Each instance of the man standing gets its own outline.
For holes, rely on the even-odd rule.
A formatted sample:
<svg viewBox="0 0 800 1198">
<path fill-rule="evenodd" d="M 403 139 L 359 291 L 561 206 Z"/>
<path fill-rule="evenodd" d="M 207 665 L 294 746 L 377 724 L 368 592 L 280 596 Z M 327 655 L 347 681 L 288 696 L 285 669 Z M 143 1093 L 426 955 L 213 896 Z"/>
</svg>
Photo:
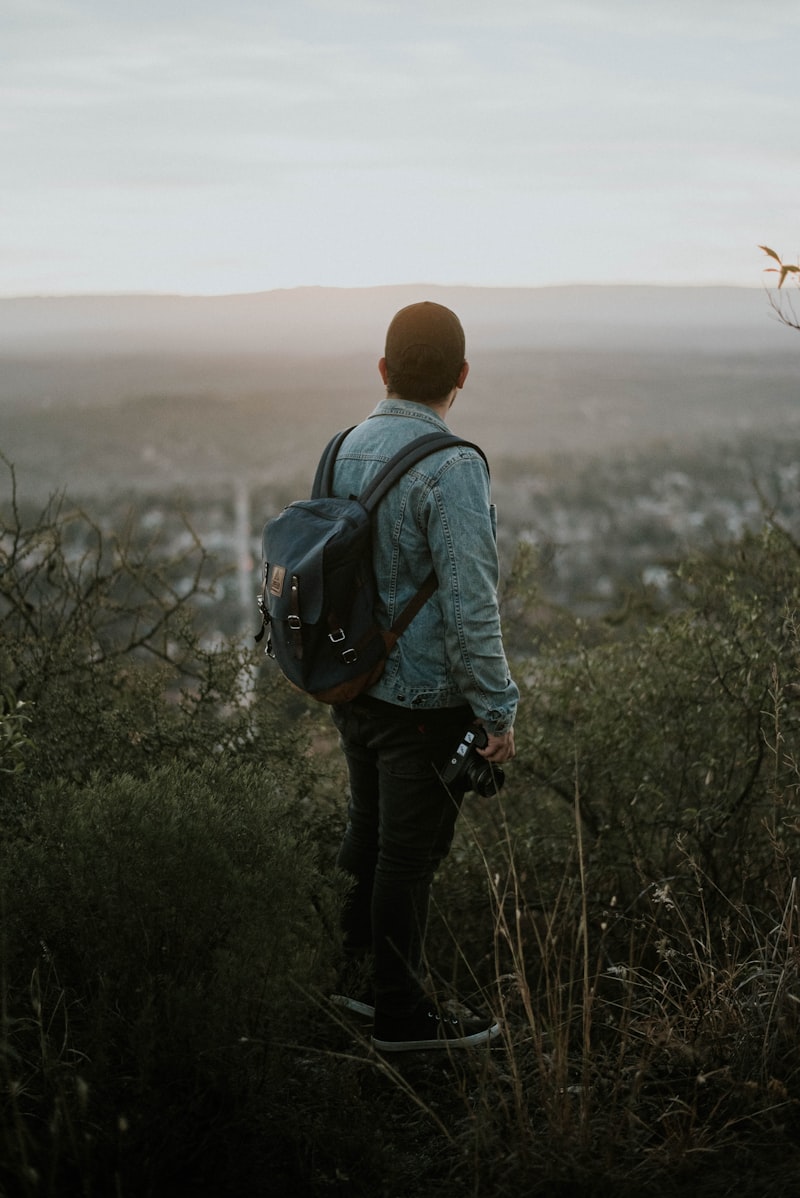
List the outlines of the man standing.
<svg viewBox="0 0 800 1198">
<path fill-rule="evenodd" d="M 498 565 L 488 472 L 480 454 L 464 445 L 437 451 L 408 471 L 380 503 L 374 517 L 374 568 L 379 591 L 378 625 L 387 628 L 434 568 L 439 586 L 399 639 L 378 682 L 356 700 L 332 708 L 349 771 L 350 791 L 347 826 L 337 864 L 355 880 L 344 914 L 345 953 L 351 967 L 370 962 L 375 993 L 360 994 L 343 984 L 338 1003 L 374 1017 L 373 1042 L 382 1051 L 468 1046 L 488 1040 L 500 1030 L 490 1019 L 455 1018 L 438 1008 L 425 991 L 419 976 L 432 877 L 450 847 L 465 787 L 445 787 L 438 775 L 471 725 L 480 722 L 489 738 L 480 755 L 498 765 L 514 757 L 514 720 L 519 691 L 510 677 L 503 646 L 497 600 Z M 400 310 L 390 324 L 379 369 L 387 396 L 345 439 L 335 463 L 333 495 L 356 495 L 398 449 L 425 433 L 447 432 L 446 417 L 468 374 L 463 328 L 455 314 L 439 304 L 423 301 Z"/>
</svg>

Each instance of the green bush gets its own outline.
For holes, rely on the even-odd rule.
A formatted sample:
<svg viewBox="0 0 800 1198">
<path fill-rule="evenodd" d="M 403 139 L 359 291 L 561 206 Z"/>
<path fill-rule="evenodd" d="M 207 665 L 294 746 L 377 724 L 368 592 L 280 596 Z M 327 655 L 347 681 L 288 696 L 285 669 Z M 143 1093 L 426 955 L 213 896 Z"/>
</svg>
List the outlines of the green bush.
<svg viewBox="0 0 800 1198">
<path fill-rule="evenodd" d="M 187 526 L 183 545 L 175 550 L 141 534 L 134 523 L 107 532 L 91 517 L 56 498 L 27 522 L 18 508 L 12 487 L 12 501 L 0 521 L 0 666 L 5 710 L 0 725 L 0 770 L 15 769 L 0 792 L 0 826 L 12 826 L 40 787 L 59 780 L 85 782 L 94 777 L 113 780 L 120 772 L 142 777 L 156 765 L 180 760 L 192 765 L 229 753 L 266 763 L 272 774 L 299 782 L 296 764 L 306 753 L 309 721 L 292 713 L 286 686 L 259 686 L 254 652 L 210 636 L 200 619 L 200 601 L 213 595 L 216 580 L 211 559 Z M 306 755 L 306 792 L 317 782 Z"/>
<path fill-rule="evenodd" d="M 278 1101 L 286 1086 L 288 1044 L 309 1041 L 314 992 L 329 973 L 335 949 L 336 893 L 319 875 L 313 838 L 298 813 L 296 796 L 255 765 L 212 763 L 202 767 L 164 766 L 139 779 L 123 775 L 82 786 L 65 782 L 43 789 L 18 838 L 2 847 L 3 964 L 7 992 L 1 1062 L 5 1093 L 1 1153 L 8 1178 L 31 1178 L 28 1193 L 65 1194 L 76 1170 L 87 1192 L 107 1192 L 115 1176 L 122 1194 L 215 1191 L 257 1167 L 280 1164 L 286 1120 Z"/>
<path fill-rule="evenodd" d="M 800 1106 L 800 1056 L 797 1049 L 800 984 L 800 911 L 796 879 L 800 769 L 797 687 L 800 548 L 785 530 L 767 526 L 762 534 L 680 568 L 681 605 L 669 613 L 621 626 L 579 625 L 574 635 L 547 646 L 519 672 L 527 684 L 517 728 L 518 754 L 499 799 L 468 798 L 454 848 L 442 871 L 429 941 L 430 957 L 462 993 L 489 994 L 503 1022 L 504 1058 L 494 1053 L 470 1093 L 452 1150 L 449 1184 L 499 1196 L 520 1192 L 709 1193 L 739 1182 L 752 1194 L 794 1193 L 800 1176 L 796 1139 Z"/>
<path fill-rule="evenodd" d="M 680 568 L 675 609 L 636 608 L 637 622 L 575 625 L 565 615 L 534 643 L 524 603 L 533 563 L 521 557 L 508 594 L 512 643 L 531 652 L 515 670 L 525 689 L 517 730 L 518 754 L 500 798 L 468 797 L 452 851 L 435 884 L 428 948 L 439 986 L 493 1007 L 502 1017 L 503 1039 L 490 1053 L 384 1062 L 371 1050 L 368 1032 L 337 1016 L 324 997 L 336 967 L 340 889 L 332 862 L 343 818 L 343 771 L 325 711 L 301 701 L 236 645 L 209 643 L 196 623 L 209 563 L 195 538 L 175 560 L 126 529 L 109 538 L 89 518 L 52 505 L 26 528 L 14 504 L 0 536 L 0 666 L 5 698 L 0 723 L 0 971 L 4 994 L 0 1038 L 0 1187 L 15 1195 L 165 1195 L 384 1193 L 385 1198 L 472 1194 L 719 1193 L 732 1183 L 752 1194 L 790 1195 L 798 1184 L 800 917 L 795 868 L 800 833 L 797 683 L 800 547 L 778 527 Z"/>
<path fill-rule="evenodd" d="M 779 902 L 784 871 L 773 874 L 781 855 L 790 859 L 798 847 L 796 811 L 800 733 L 795 682 L 800 645 L 795 613 L 800 605 L 800 549 L 785 532 L 772 528 L 715 557 L 687 563 L 680 572 L 681 606 L 654 624 L 597 644 L 596 633 L 559 646 L 532 666 L 518 736 L 520 758 L 515 772 L 560 802 L 568 822 L 577 798 L 594 886 L 602 899 L 632 897 L 651 882 L 684 872 L 688 860 L 722 892 L 761 905 L 777 887 Z"/>
<path fill-rule="evenodd" d="M 30 716 L 23 701 L 7 697 L 0 692 L 0 775 L 15 775 L 25 769 L 25 757 L 32 748 L 32 743 L 24 730 L 30 721 Z"/>
</svg>

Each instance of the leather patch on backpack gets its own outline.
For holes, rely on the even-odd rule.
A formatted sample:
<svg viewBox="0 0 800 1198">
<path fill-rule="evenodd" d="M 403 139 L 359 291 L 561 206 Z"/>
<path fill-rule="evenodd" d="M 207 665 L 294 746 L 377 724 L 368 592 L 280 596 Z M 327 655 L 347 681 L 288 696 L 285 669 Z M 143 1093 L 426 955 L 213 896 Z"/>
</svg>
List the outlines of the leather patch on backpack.
<svg viewBox="0 0 800 1198">
<path fill-rule="evenodd" d="M 280 597 L 282 595 L 286 571 L 285 566 L 274 566 L 271 572 L 269 588 L 270 594 Z"/>
</svg>

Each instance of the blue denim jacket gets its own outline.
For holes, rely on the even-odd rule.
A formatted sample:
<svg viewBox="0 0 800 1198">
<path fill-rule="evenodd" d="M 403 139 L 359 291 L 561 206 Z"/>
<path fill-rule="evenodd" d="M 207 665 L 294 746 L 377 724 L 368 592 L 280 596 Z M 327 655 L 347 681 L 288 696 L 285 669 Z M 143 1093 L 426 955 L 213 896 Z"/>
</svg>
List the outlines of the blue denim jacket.
<svg viewBox="0 0 800 1198">
<path fill-rule="evenodd" d="M 433 453 L 410 470 L 381 501 L 374 518 L 374 564 L 382 608 L 377 612 L 382 627 L 388 627 L 434 567 L 439 581 L 438 589 L 412 621 L 389 656 L 383 677 L 367 692 L 373 697 L 404 707 L 429 708 L 468 704 L 491 733 L 502 734 L 513 725 L 519 693 L 510 675 L 503 647 L 497 600 L 498 569 L 495 515 L 485 463 L 473 449 L 462 446 Z M 379 403 L 373 413 L 349 434 L 338 454 L 332 490 L 338 496 L 358 495 L 380 466 L 407 442 L 432 431 L 451 431 L 442 419 L 425 405 L 391 397 Z"/>
</svg>

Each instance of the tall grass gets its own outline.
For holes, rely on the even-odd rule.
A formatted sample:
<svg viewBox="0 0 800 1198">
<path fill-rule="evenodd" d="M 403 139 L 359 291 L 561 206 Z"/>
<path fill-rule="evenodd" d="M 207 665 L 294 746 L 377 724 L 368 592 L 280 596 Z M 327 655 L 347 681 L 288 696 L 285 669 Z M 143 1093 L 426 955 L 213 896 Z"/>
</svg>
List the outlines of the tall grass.
<svg viewBox="0 0 800 1198">
<path fill-rule="evenodd" d="M 100 543 L 89 528 L 76 561 L 57 511 L 47 509 L 37 530 L 6 529 L 0 578 L 0 780 L 0 1192 L 12 1198 L 162 1198 L 279 1195 L 403 1198 L 510 1198 L 519 1195 L 794 1195 L 800 1187 L 800 814 L 800 724 L 796 680 L 800 651 L 800 545 L 774 527 L 712 560 L 684 567 L 680 606 L 651 624 L 575 630 L 519 671 L 529 682 L 518 725 L 519 754 L 501 796 L 466 802 L 453 849 L 436 882 L 427 950 L 437 990 L 496 1012 L 503 1035 L 485 1050 L 380 1058 L 365 1029 L 338 1015 L 327 1000 L 337 966 L 340 883 L 332 864 L 343 817 L 343 774 L 328 724 L 272 684 L 236 702 L 247 668 L 240 649 L 204 647 L 185 609 L 199 575 L 185 593 L 168 572 Z"/>
<path fill-rule="evenodd" d="M 264 1178 L 280 1178 L 298 1194 L 325 1194 L 338 1178 L 347 1193 L 423 1194 L 508 1196 L 518 1193 L 725 1193 L 740 1178 L 749 1194 L 793 1194 L 800 1172 L 797 1138 L 800 1103 L 800 917 L 798 888 L 779 843 L 772 877 L 784 883 L 761 909 L 723 894 L 688 855 L 673 876 L 655 879 L 624 906 L 614 894 L 598 903 L 575 791 L 573 843 L 556 887 L 549 872 L 539 879 L 519 830 L 498 807 L 487 821 L 468 812 L 452 864 L 436 889 L 438 906 L 430 946 L 442 989 L 490 1007 L 500 1019 L 502 1036 L 489 1050 L 383 1060 L 372 1050 L 368 1031 L 340 1018 L 327 1003 L 335 903 L 319 921 L 322 876 L 303 866 L 286 807 L 253 803 L 253 771 L 237 782 L 217 767 L 216 778 L 190 777 L 192 796 L 165 775 L 77 796 L 59 792 L 60 814 L 48 804 L 48 823 L 9 869 L 2 949 L 4 974 L 0 1068 L 3 1086 L 2 1179 L 10 1195 L 274 1193 Z M 474 892 L 476 861 L 481 868 L 486 957 L 473 956 L 481 927 L 461 921 L 459 875 Z M 288 898 L 293 926 L 274 928 Z M 121 818 L 134 821 L 130 835 L 115 836 Z"/>
<path fill-rule="evenodd" d="M 502 868 L 497 863 L 498 844 L 474 846 L 483 863 L 492 921 L 493 969 L 484 975 L 483 998 L 501 1019 L 502 1049 L 493 1049 L 474 1074 L 468 1120 L 462 1124 L 462 1165 L 454 1153 L 452 1191 L 506 1197 L 518 1192 L 642 1194 L 702 1193 L 794 1194 L 800 1179 L 800 936 L 797 882 L 778 847 L 772 876 L 784 881 L 779 905 L 758 909 L 721 893 L 688 855 L 676 875 L 652 880 L 624 910 L 612 894 L 603 907 L 592 891 L 576 786 L 574 843 L 559 886 L 542 891 L 517 848 L 514 830 L 505 824 Z"/>
</svg>

